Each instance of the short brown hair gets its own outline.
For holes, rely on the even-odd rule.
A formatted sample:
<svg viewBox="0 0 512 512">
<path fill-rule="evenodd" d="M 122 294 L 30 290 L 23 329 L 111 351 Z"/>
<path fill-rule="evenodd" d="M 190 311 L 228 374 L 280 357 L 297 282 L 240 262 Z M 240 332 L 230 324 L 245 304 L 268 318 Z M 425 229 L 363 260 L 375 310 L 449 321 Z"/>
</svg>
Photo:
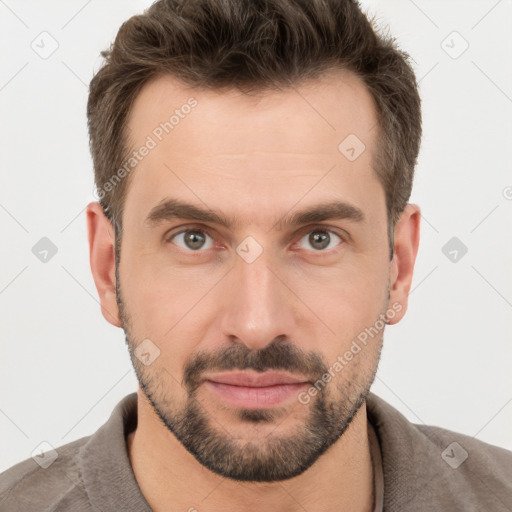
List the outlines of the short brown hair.
<svg viewBox="0 0 512 512">
<path fill-rule="evenodd" d="M 377 144 L 373 155 L 374 169 L 385 191 L 389 233 L 391 233 L 410 196 L 421 136 L 421 111 L 417 83 L 406 52 L 399 50 L 394 39 L 379 32 L 361 10 L 359 3 L 351 0 L 158 0 L 141 14 L 132 17 L 122 24 L 113 44 L 101 54 L 106 61 L 91 81 L 87 109 L 90 144 L 100 202 L 107 217 L 120 225 L 128 178 L 112 184 L 112 178 L 128 157 L 126 122 L 132 104 L 144 84 L 159 75 L 170 74 L 188 86 L 213 89 L 236 88 L 248 94 L 282 86 L 296 85 L 336 69 L 344 69 L 354 73 L 363 81 L 375 102 L 378 118 Z M 391 255 L 394 243 L 390 234 Z"/>
</svg>

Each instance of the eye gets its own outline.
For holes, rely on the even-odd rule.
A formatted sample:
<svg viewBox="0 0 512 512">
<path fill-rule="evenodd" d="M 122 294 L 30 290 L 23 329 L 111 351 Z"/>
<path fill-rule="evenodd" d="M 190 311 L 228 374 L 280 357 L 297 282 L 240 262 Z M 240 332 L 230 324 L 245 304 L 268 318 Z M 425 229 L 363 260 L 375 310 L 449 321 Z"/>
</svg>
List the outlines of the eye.
<svg viewBox="0 0 512 512">
<path fill-rule="evenodd" d="M 301 238 L 301 241 L 306 240 L 306 244 L 310 244 L 314 251 L 329 252 L 327 251 L 335 247 L 345 240 L 331 230 L 323 229 L 315 229 L 315 230 L 308 232 L 305 236 Z M 340 241 L 337 243 L 335 242 Z M 300 247 L 300 241 L 299 244 Z"/>
<path fill-rule="evenodd" d="M 200 252 L 200 249 L 211 249 L 213 246 L 213 240 L 205 231 L 198 229 L 187 229 L 173 235 L 168 238 L 168 241 L 172 241 L 182 249 L 191 251 Z M 208 245 L 207 239 L 211 239 Z"/>
</svg>

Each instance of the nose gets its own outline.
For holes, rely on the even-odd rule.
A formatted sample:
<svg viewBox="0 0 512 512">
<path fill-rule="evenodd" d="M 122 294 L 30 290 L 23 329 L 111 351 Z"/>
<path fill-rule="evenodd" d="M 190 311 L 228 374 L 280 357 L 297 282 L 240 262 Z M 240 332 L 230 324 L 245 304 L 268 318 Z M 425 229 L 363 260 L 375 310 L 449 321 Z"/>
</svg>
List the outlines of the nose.
<svg viewBox="0 0 512 512">
<path fill-rule="evenodd" d="M 229 274 L 226 292 L 226 300 L 223 304 L 221 313 L 222 317 L 221 326 L 225 337 L 244 344 L 250 349 L 260 350 L 264 348 L 275 339 L 283 336 L 287 339 L 294 338 L 294 331 L 297 319 L 296 313 L 298 308 L 297 300 L 286 284 L 285 270 L 280 271 L 264 250 L 261 255 L 253 262 L 249 263 L 242 258 L 237 256 L 233 269 Z"/>
</svg>

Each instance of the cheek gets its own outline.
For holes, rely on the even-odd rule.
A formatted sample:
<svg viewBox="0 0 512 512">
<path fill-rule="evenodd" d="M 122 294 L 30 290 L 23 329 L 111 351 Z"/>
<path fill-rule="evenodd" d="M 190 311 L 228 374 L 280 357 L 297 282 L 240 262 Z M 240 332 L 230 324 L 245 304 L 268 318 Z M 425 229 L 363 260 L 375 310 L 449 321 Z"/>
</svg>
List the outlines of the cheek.
<svg viewBox="0 0 512 512">
<path fill-rule="evenodd" d="M 359 383 L 363 377 L 371 374 L 378 360 L 385 324 L 381 316 L 385 311 L 387 300 L 386 280 L 379 274 L 348 272 L 340 272 L 337 278 L 325 282 L 321 293 L 317 292 L 311 297 L 311 301 L 323 322 L 329 327 L 329 332 L 319 326 L 313 329 L 312 338 L 316 336 L 317 344 L 313 349 L 321 352 L 326 364 L 336 376 L 336 381 L 344 388 L 349 388 L 351 382 Z M 327 334 L 320 338 L 317 333 L 321 330 Z"/>
<path fill-rule="evenodd" d="M 216 304 L 209 297 L 213 288 L 225 272 L 221 270 L 217 271 L 207 270 L 199 265 L 187 268 L 171 265 L 162 252 L 150 252 L 139 247 L 130 247 L 128 243 L 123 248 L 121 257 L 120 276 L 123 300 L 130 319 L 132 337 L 138 341 L 148 338 L 155 342 L 163 352 L 169 352 L 174 367 L 178 367 L 197 345 L 203 328 L 201 322 L 215 315 L 212 309 Z"/>
<path fill-rule="evenodd" d="M 332 332 L 333 338 L 343 341 L 355 336 L 363 329 L 373 324 L 387 302 L 387 267 L 385 262 L 359 254 L 347 254 L 339 266 L 327 268 L 311 267 L 302 266 L 289 275 L 290 288 L 304 301 L 318 318 L 318 324 L 322 319 Z"/>
<path fill-rule="evenodd" d="M 125 207 L 124 231 L 121 245 L 120 278 L 123 297 L 131 318 L 132 328 L 138 335 L 159 339 L 180 320 L 193 305 L 201 280 L 196 280 L 194 275 L 175 264 L 166 250 L 159 234 L 146 234 L 139 219 L 144 217 L 137 207 L 139 202 L 145 202 L 137 197 L 138 201 L 132 200 L 133 205 L 127 200 Z"/>
</svg>

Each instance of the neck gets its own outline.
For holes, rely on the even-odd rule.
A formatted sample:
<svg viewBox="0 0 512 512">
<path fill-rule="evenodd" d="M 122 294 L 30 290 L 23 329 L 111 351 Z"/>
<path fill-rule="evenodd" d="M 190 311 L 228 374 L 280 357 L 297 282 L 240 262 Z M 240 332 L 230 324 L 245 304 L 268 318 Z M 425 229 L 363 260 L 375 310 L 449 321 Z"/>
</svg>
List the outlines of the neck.
<svg viewBox="0 0 512 512">
<path fill-rule="evenodd" d="M 361 407 L 345 432 L 310 468 L 300 475 L 291 479 L 269 483 L 238 482 L 215 474 L 200 464 L 163 425 L 139 388 L 138 395 L 138 426 L 126 439 L 130 461 L 138 484 L 146 500 L 155 512 L 174 510 L 209 512 L 219 511 L 228 512 L 243 510 L 249 512 L 267 510 L 321 512 L 345 510 L 371 512 L 373 500 L 373 476 L 367 430 L 366 403 Z"/>
</svg>

